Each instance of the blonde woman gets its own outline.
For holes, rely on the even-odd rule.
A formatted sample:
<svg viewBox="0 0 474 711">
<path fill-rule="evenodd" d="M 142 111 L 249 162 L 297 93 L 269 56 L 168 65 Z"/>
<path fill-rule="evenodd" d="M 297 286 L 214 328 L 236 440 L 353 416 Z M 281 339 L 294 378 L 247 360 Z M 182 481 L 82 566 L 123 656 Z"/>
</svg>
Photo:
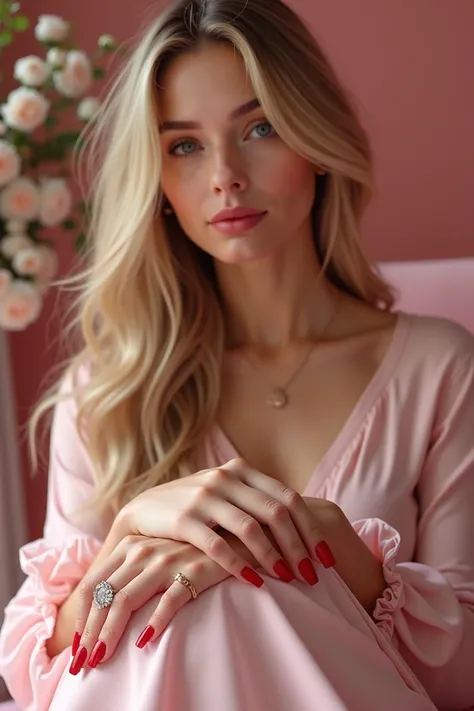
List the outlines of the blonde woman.
<svg viewBox="0 0 474 711">
<path fill-rule="evenodd" d="M 294 13 L 278 0 L 179 0 L 151 22 L 104 105 L 91 148 L 97 159 L 88 271 L 82 275 L 77 321 L 84 342 L 70 360 L 55 392 L 40 404 L 32 419 L 32 436 L 40 416 L 54 403 L 47 516 L 43 538 L 23 546 L 19 559 L 28 578 L 8 606 L 0 640 L 0 670 L 20 708 L 39 711 L 102 709 L 145 711 L 341 711 L 466 709 L 474 704 L 474 515 L 474 338 L 451 322 L 393 312 L 390 288 L 369 265 L 361 248 L 360 221 L 373 191 L 369 143 L 350 102 L 314 39 Z"/>
</svg>

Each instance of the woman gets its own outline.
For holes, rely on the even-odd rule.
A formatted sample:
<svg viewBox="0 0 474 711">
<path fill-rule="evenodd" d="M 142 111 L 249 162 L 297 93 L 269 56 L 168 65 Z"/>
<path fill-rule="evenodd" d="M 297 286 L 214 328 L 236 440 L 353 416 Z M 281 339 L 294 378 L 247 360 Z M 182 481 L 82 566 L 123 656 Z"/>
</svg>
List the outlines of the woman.
<svg viewBox="0 0 474 711">
<path fill-rule="evenodd" d="M 93 242 L 77 312 L 84 347 L 72 357 L 58 390 L 38 407 L 31 424 L 54 402 L 48 507 L 44 538 L 24 546 L 19 554 L 27 579 L 7 608 L 0 646 L 0 670 L 20 708 L 59 711 L 89 708 L 181 711 L 330 710 L 467 709 L 474 701 L 474 567 L 472 503 L 474 499 L 474 340 L 464 329 L 445 321 L 393 313 L 390 288 L 370 267 L 360 247 L 359 225 L 373 188 L 368 140 L 328 63 L 302 22 L 280 0 L 180 0 L 159 16 L 146 32 L 104 105 L 93 146 L 99 159 L 91 231 Z"/>
</svg>

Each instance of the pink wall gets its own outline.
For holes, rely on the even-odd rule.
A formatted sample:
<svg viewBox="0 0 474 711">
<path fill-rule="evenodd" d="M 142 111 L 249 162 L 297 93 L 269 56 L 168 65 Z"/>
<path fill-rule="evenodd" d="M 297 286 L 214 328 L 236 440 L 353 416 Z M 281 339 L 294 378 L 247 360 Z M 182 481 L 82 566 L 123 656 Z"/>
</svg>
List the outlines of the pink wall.
<svg viewBox="0 0 474 711">
<path fill-rule="evenodd" d="M 373 257 L 379 260 L 408 260 L 431 258 L 474 256 L 474 141 L 472 135 L 474 120 L 474 95 L 472 91 L 474 4 L 471 0 L 458 0 L 454 3 L 438 0 L 412 0 L 400 3 L 381 3 L 377 0 L 291 0 L 292 6 L 307 18 L 344 82 L 358 99 L 362 118 L 372 138 L 379 191 L 365 220 L 365 235 Z M 57 338 L 58 322 L 53 317 L 55 295 L 49 294 L 41 320 L 24 332 L 10 335 L 19 423 L 23 426 L 47 371 L 58 358 Z M 76 25 L 76 36 L 86 49 L 92 49 L 97 35 L 107 32 L 121 39 L 128 38 L 151 13 L 150 4 L 144 1 L 113 3 L 100 3 L 95 0 L 83 0 L 79 3 L 62 0 L 28 0 L 27 7 L 31 17 L 46 13 L 61 14 Z M 25 446 L 22 450 L 25 478 L 25 488 L 31 538 L 40 537 L 43 523 L 46 483 L 45 472 L 30 480 Z M 70 235 L 58 239 L 62 272 L 66 270 L 73 256 Z M 31 33 L 16 44 L 15 56 L 36 51 L 37 45 Z M 9 63 L 9 52 L 2 62 L 5 69 Z"/>
</svg>

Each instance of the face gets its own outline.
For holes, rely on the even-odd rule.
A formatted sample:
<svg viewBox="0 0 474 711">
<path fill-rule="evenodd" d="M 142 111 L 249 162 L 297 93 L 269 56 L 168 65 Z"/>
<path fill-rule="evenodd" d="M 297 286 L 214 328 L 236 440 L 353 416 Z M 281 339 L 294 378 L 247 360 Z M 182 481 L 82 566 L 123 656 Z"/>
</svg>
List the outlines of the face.
<svg viewBox="0 0 474 711">
<path fill-rule="evenodd" d="M 294 152 L 275 132 L 262 111 L 238 53 L 226 45 L 209 45 L 192 53 L 179 55 L 169 66 L 161 79 L 159 96 L 162 160 L 162 187 L 183 230 L 194 243 L 221 262 L 235 264 L 270 257 L 285 248 L 290 249 L 296 240 L 311 236 L 311 211 L 315 195 L 315 166 Z M 214 221 L 217 214 L 225 208 L 243 207 L 254 212 L 252 217 Z"/>
</svg>

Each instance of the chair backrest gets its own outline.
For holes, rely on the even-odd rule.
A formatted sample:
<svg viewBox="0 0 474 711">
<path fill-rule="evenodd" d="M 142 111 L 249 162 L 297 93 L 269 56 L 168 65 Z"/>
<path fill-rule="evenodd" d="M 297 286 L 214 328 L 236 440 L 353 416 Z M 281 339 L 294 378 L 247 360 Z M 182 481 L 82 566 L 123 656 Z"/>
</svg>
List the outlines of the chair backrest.
<svg viewBox="0 0 474 711">
<path fill-rule="evenodd" d="M 448 318 L 459 323 L 474 334 L 474 257 L 463 259 L 382 263 L 378 265 L 382 274 L 395 289 L 400 293 L 395 308 L 411 313 L 436 316 Z"/>
</svg>

